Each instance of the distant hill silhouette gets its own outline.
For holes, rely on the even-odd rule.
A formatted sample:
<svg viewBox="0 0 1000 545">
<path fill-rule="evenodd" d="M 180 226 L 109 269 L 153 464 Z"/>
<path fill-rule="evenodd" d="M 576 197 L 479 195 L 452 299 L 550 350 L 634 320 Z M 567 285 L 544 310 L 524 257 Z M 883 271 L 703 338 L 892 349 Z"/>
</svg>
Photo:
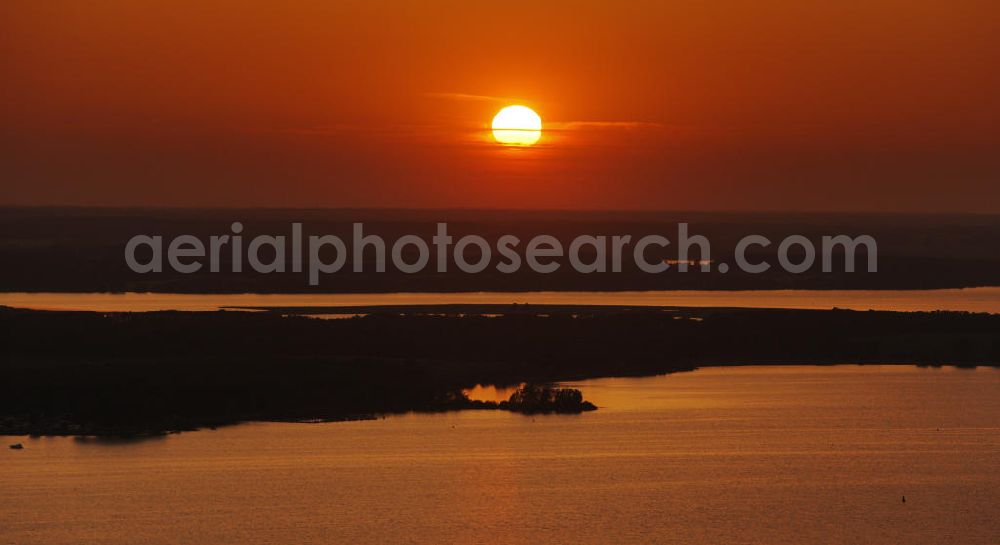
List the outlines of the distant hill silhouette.
<svg viewBox="0 0 1000 545">
<path fill-rule="evenodd" d="M 734 289 L 916 289 L 1000 285 L 1000 215 L 915 215 L 764 213 L 600 212 L 407 210 L 349 210 L 0 208 L 0 263 L 17 265 L 0 268 L 0 291 L 134 291 L 209 293 L 464 291 Z M 504 274 L 491 267 L 479 274 L 461 274 L 453 264 L 448 273 L 437 273 L 430 268 L 418 274 L 403 274 L 390 267 L 385 273 L 373 274 L 374 262 L 366 262 L 366 273 L 354 273 L 350 257 L 342 271 L 323 278 L 319 286 L 310 287 L 306 273 L 256 274 L 246 267 L 243 273 L 232 273 L 224 251 L 221 272 L 134 274 L 123 260 L 125 243 L 136 234 L 161 235 L 167 240 L 184 233 L 207 240 L 210 235 L 228 234 L 232 221 L 242 221 L 245 241 L 260 234 L 289 236 L 291 222 L 304 222 L 305 234 L 333 234 L 349 241 L 353 222 L 363 222 L 366 233 L 380 235 L 389 242 L 409 233 L 431 240 L 438 222 L 447 222 L 452 236 L 480 235 L 492 243 L 503 234 L 515 235 L 524 243 L 535 235 L 550 234 L 565 244 L 578 235 L 633 235 L 633 241 L 646 234 L 659 234 L 676 241 L 677 222 L 689 222 L 691 234 L 705 235 L 712 243 L 712 257 L 731 266 L 727 274 L 701 272 L 650 274 L 639 271 L 628 259 L 621 273 L 579 274 L 566 265 L 552 274 L 537 274 L 525 267 L 515 274 Z M 767 261 L 775 265 L 778 242 L 791 234 L 801 234 L 818 244 L 822 235 L 871 235 L 879 242 L 879 273 L 821 273 L 820 268 L 801 274 L 786 273 L 776 266 L 762 274 L 740 273 L 731 258 L 738 239 L 751 234 L 765 235 L 774 242 L 767 248 L 752 247 L 747 257 L 753 262 Z M 676 244 L 663 249 L 659 258 L 676 258 Z M 843 255 L 835 254 L 833 271 L 842 270 Z M 470 245 L 467 260 L 476 263 L 479 251 Z M 860 253 L 858 271 L 865 271 L 866 258 Z"/>
</svg>

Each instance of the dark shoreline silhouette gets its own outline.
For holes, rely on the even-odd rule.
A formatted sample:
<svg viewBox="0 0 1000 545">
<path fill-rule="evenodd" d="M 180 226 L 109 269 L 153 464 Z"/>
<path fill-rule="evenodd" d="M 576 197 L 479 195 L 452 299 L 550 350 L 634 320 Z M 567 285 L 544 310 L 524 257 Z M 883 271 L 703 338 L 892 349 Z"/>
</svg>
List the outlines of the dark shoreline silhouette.
<svg viewBox="0 0 1000 545">
<path fill-rule="evenodd" d="M 536 309 L 512 305 L 505 309 L 487 308 L 494 317 L 435 309 L 407 314 L 384 307 L 360 318 L 326 320 L 268 312 L 176 312 L 112 313 L 36 311 L 0 308 L 0 328 L 3 350 L 0 362 L 0 434 L 79 435 L 135 435 L 194 429 L 255 420 L 305 421 L 350 419 L 405 412 L 469 409 L 552 410 L 470 401 L 461 391 L 477 384 L 543 384 L 608 376 L 641 376 L 692 370 L 705 365 L 883 363 L 974 366 L 1000 364 L 1000 315 L 947 312 L 919 313 L 793 310 L 620 307 L 587 308 L 547 306 Z M 584 410 L 582 397 L 563 407 Z"/>
</svg>

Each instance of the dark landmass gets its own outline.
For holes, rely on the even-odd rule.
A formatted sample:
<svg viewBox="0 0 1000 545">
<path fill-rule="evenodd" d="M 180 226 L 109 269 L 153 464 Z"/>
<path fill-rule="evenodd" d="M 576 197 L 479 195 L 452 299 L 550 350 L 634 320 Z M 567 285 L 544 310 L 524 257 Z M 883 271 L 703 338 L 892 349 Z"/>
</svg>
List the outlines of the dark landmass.
<svg viewBox="0 0 1000 545">
<path fill-rule="evenodd" d="M 92 208 L 0 208 L 0 264 L 0 291 L 218 293 L 533 291 L 564 291 L 792 289 L 929 289 L 1000 285 L 1000 215 L 613 212 L 439 210 L 134 209 Z M 566 245 L 579 235 L 631 235 L 634 241 L 648 233 L 665 236 L 674 242 L 665 249 L 650 248 L 648 258 L 676 259 L 678 222 L 689 222 L 691 235 L 705 235 L 712 244 L 712 259 L 731 265 L 729 273 L 668 271 L 657 275 L 641 272 L 628 258 L 620 273 L 578 274 L 562 259 L 562 268 L 551 274 L 538 274 L 525 267 L 513 274 L 503 274 L 491 267 L 478 275 L 456 272 L 436 273 L 431 266 L 419 274 L 403 274 L 390 265 L 385 273 L 374 274 L 374 252 L 364 255 L 365 273 L 354 273 L 350 255 L 342 271 L 322 278 L 319 286 L 309 286 L 306 273 L 278 273 L 232 272 L 228 252 L 224 252 L 220 272 L 183 274 L 170 271 L 141 275 L 128 270 L 124 258 L 124 246 L 134 234 L 161 235 L 166 241 L 186 233 L 207 241 L 209 236 L 228 234 L 233 221 L 242 221 L 244 241 L 261 234 L 290 236 L 291 222 L 303 222 L 304 236 L 332 234 L 350 242 L 353 222 L 364 222 L 365 233 L 379 235 L 389 243 L 409 233 L 431 240 L 438 222 L 448 222 L 451 236 L 480 235 L 492 245 L 504 233 L 519 237 L 522 247 L 535 235 L 550 234 Z M 819 266 L 803 274 L 786 273 L 777 266 L 777 242 L 793 234 L 807 236 L 818 249 L 822 235 L 873 236 L 878 243 L 878 273 L 866 272 L 867 256 L 862 250 L 857 257 L 858 273 L 843 273 L 843 251 L 834 252 L 833 273 L 822 273 Z M 763 274 L 743 274 L 732 264 L 735 245 L 744 235 L 761 234 L 774 242 L 767 248 L 752 247 L 747 257 L 753 263 L 765 261 L 776 265 Z M 473 244 L 465 254 L 468 262 L 478 262 L 478 250 Z M 592 257 L 587 246 L 581 257 L 588 262 Z M 405 254 L 408 263 L 416 256 Z"/>
<path fill-rule="evenodd" d="M 641 376 L 691 370 L 704 365 L 883 363 L 974 366 L 1000 364 L 1000 315 L 947 312 L 919 313 L 791 310 L 549 306 L 508 305 L 458 309 L 368 308 L 366 317 L 332 320 L 286 315 L 282 312 L 179 312 L 111 313 L 31 311 L 0 307 L 0 434 L 134 435 L 193 429 L 254 420 L 341 420 L 412 411 L 438 411 L 473 408 L 541 412 L 578 412 L 590 408 L 580 395 L 543 385 L 562 381 L 611 376 Z M 511 385 L 525 383 L 532 385 L 504 404 L 469 401 L 461 390 L 479 384 Z"/>
</svg>

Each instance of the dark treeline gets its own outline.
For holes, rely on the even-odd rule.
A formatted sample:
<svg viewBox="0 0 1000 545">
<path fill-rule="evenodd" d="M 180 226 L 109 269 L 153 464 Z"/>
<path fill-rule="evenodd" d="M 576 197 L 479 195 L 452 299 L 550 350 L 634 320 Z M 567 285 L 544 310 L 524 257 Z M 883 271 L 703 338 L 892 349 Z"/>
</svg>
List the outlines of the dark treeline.
<svg viewBox="0 0 1000 545">
<path fill-rule="evenodd" d="M 344 419 L 362 415 L 419 410 L 431 411 L 471 407 L 459 390 L 477 384 L 540 383 L 605 376 L 644 375 L 693 369 L 697 366 L 751 363 L 888 363 L 994 365 L 1000 362 L 1000 316 L 983 314 L 724 309 L 605 309 L 600 313 L 572 307 L 537 315 L 522 308 L 499 317 L 404 314 L 383 310 L 362 318 L 326 320 L 268 312 L 203 312 L 102 313 L 0 310 L 2 361 L 0 388 L 0 433 L 129 433 L 184 429 L 250 420 Z"/>
<path fill-rule="evenodd" d="M 0 285 L 4 291 L 114 292 L 133 291 L 204 293 L 466 291 L 736 289 L 919 289 L 997 285 L 1000 274 L 1000 259 L 995 251 L 1000 240 L 1000 215 L 918 215 L 630 212 L 328 210 L 0 208 L 0 263 L 17 265 L 0 268 Z M 243 273 L 233 273 L 229 253 L 223 252 L 220 271 L 183 274 L 167 269 L 163 273 L 136 274 L 127 267 L 124 257 L 125 244 L 133 235 L 160 235 L 165 242 L 186 233 L 206 242 L 210 236 L 230 234 L 233 221 L 242 222 L 244 242 L 260 234 L 290 237 L 291 222 L 302 222 L 305 236 L 333 234 L 350 243 L 353 222 L 363 222 L 365 233 L 379 235 L 389 244 L 404 235 L 415 234 L 430 242 L 438 222 L 446 222 L 455 241 L 466 234 L 483 236 L 495 250 L 498 237 L 509 234 L 521 239 L 521 252 L 529 239 L 542 233 L 558 238 L 565 248 L 579 235 L 631 235 L 634 242 L 644 235 L 658 234 L 673 241 L 667 248 L 650 247 L 648 259 L 678 257 L 677 222 L 689 222 L 690 234 L 709 238 L 713 260 L 729 264 L 729 273 L 669 271 L 655 275 L 638 270 L 627 251 L 621 273 L 578 274 L 563 257 L 561 269 L 549 274 L 537 274 L 524 265 L 517 273 L 505 274 L 494 269 L 500 258 L 494 250 L 494 265 L 479 274 L 461 274 L 453 264 L 446 273 L 437 273 L 432 265 L 418 274 L 403 274 L 390 265 L 385 273 L 374 274 L 374 249 L 363 256 L 365 273 L 353 273 L 353 254 L 340 272 L 323 277 L 319 285 L 310 287 L 306 273 L 291 273 L 290 255 L 286 255 L 287 273 L 257 274 L 244 263 Z M 878 243 L 878 273 L 867 273 L 867 254 L 861 249 L 857 255 L 857 273 L 843 273 L 843 251 L 836 249 L 831 273 L 822 273 L 819 259 L 811 270 L 798 275 L 781 271 L 776 258 L 778 244 L 785 236 L 804 235 L 819 249 L 822 235 L 871 235 Z M 773 267 L 763 274 L 741 273 L 735 265 L 733 250 L 742 236 L 761 234 L 773 242 L 768 248 L 753 246 L 747 256 L 752 263 L 769 262 Z M 467 261 L 476 263 L 480 254 L 474 245 L 467 250 Z M 593 250 L 587 246 L 580 258 L 590 262 Z M 413 247 L 407 249 L 406 262 L 414 262 Z M 266 248 L 261 259 L 271 260 Z M 695 248 L 689 258 L 700 258 Z M 791 252 L 797 263 L 801 252 Z"/>
</svg>

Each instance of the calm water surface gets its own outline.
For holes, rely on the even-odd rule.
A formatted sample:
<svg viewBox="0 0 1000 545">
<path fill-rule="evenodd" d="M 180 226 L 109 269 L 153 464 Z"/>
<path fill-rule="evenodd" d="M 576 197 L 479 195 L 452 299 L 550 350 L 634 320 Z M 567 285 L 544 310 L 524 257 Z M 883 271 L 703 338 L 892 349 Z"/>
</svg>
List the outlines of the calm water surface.
<svg viewBox="0 0 1000 545">
<path fill-rule="evenodd" d="M 738 291 L 557 292 L 510 292 L 338 294 L 172 294 L 150 293 L 0 293 L 0 305 L 22 308 L 61 310 L 87 310 L 103 312 L 169 310 L 199 311 L 214 310 L 228 306 L 339 306 L 457 304 L 548 304 L 734 307 L 824 309 L 839 308 L 861 310 L 923 311 L 943 310 L 1000 313 L 1000 287 L 929 290 L 786 290 Z"/>
<path fill-rule="evenodd" d="M 4 438 L 4 442 L 23 441 L 25 450 L 0 450 L 0 543 L 233 543 L 747 543 L 768 544 L 805 543 L 996 544 L 1000 536 L 1000 370 L 923 369 L 903 366 L 713 368 L 656 378 L 592 380 L 576 384 L 602 409 L 578 416 L 529 417 L 499 412 L 469 412 L 391 417 L 383 420 L 326 424 L 250 424 L 138 442 L 111 443 L 67 438 Z"/>
</svg>

